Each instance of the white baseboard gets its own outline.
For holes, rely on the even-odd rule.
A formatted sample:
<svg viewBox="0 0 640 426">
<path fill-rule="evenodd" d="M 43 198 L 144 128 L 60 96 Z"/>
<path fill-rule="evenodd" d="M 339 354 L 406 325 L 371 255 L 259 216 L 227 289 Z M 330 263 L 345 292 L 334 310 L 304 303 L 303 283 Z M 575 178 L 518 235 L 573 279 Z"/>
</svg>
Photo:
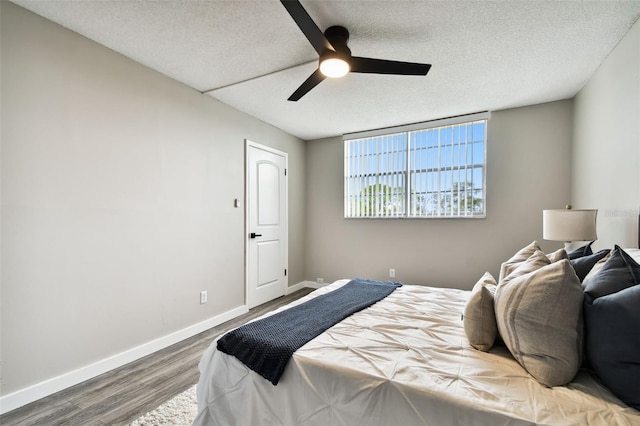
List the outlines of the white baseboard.
<svg viewBox="0 0 640 426">
<path fill-rule="evenodd" d="M 234 318 L 249 311 L 247 306 L 243 305 L 229 311 L 183 329 L 91 364 L 47 380 L 37 384 L 0 397 L 0 415 L 50 395 L 122 366 L 200 333 Z"/>
<path fill-rule="evenodd" d="M 320 283 L 313 281 L 305 281 L 305 287 L 316 289 L 321 288 L 330 284 L 331 283 Z"/>
<path fill-rule="evenodd" d="M 288 287 L 285 291 L 285 295 L 288 295 L 293 293 L 303 288 L 308 287 L 308 285 L 309 281 L 303 281 Z"/>
<path fill-rule="evenodd" d="M 285 291 L 285 295 L 288 295 L 293 293 L 305 287 L 305 281 L 301 282 L 291 286 L 288 286 Z"/>
<path fill-rule="evenodd" d="M 326 283 L 322 283 L 322 284 L 312 281 L 303 281 L 287 288 L 285 294 L 288 295 L 297 291 L 303 288 L 310 288 L 317 289 L 325 286 L 329 284 Z"/>
</svg>

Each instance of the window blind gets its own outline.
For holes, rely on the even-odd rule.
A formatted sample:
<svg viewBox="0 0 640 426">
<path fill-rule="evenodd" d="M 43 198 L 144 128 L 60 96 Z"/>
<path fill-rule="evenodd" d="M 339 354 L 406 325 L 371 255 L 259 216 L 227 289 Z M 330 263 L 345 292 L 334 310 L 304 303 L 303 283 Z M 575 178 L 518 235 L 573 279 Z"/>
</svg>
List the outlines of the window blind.
<svg viewBox="0 0 640 426">
<path fill-rule="evenodd" d="M 451 217 L 485 217 L 485 185 L 486 135 L 488 112 L 455 118 L 348 135 L 344 136 L 345 158 L 345 218 Z"/>
</svg>

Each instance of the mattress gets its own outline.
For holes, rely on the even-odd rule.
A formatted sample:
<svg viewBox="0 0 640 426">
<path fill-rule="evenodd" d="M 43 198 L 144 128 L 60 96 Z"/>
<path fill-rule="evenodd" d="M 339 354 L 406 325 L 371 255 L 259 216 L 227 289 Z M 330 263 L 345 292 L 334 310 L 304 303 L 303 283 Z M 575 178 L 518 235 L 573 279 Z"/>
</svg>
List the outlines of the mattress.
<svg viewBox="0 0 640 426">
<path fill-rule="evenodd" d="M 194 425 L 532 425 L 640 425 L 640 413 L 619 401 L 586 370 L 581 370 L 568 386 L 548 388 L 538 383 L 513 359 L 506 347 L 498 345 L 489 352 L 477 351 L 468 344 L 462 325 L 461 314 L 470 292 L 462 290 L 405 285 L 378 303 L 345 319 L 306 344 L 293 354 L 278 385 L 274 386 L 233 357 L 217 350 L 215 342 L 205 351 L 199 366 L 201 374 L 197 389 L 199 411 Z M 340 280 L 292 303 L 298 304 L 345 284 L 349 280 Z"/>
</svg>

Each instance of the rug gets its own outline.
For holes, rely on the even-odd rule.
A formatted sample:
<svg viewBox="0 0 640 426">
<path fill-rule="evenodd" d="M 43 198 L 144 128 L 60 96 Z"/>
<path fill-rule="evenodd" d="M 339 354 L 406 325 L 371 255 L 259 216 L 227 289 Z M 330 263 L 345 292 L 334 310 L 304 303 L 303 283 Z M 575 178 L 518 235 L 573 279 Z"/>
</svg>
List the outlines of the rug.
<svg viewBox="0 0 640 426">
<path fill-rule="evenodd" d="M 154 410 L 149 412 L 130 423 L 130 426 L 162 426 L 166 425 L 179 426 L 187 426 L 192 424 L 197 414 L 196 384 L 185 391 L 164 403 Z"/>
</svg>

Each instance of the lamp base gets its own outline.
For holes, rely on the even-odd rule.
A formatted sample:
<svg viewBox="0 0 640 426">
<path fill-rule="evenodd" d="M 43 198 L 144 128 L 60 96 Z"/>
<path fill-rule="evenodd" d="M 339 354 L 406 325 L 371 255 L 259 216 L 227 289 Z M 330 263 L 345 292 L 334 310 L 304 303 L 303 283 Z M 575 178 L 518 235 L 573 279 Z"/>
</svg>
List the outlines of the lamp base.
<svg viewBox="0 0 640 426">
<path fill-rule="evenodd" d="M 569 253 L 583 246 L 586 243 L 583 241 L 574 241 L 570 242 L 564 242 L 564 248 L 567 253 Z"/>
</svg>

